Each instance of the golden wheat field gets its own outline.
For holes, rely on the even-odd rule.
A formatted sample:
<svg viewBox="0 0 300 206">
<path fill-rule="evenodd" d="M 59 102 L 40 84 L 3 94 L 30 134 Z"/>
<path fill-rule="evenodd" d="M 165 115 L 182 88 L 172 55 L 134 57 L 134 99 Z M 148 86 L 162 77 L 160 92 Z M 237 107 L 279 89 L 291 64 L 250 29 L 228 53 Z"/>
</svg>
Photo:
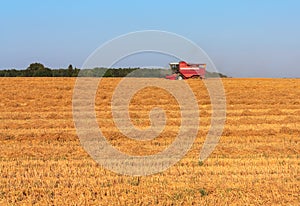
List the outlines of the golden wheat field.
<svg viewBox="0 0 300 206">
<path fill-rule="evenodd" d="M 187 82 L 193 90 L 199 105 L 201 123 L 197 138 L 191 149 L 183 159 L 162 173 L 147 176 L 135 177 L 116 174 L 98 165 L 83 149 L 77 136 L 72 115 L 72 96 L 76 78 L 1 78 L 0 85 L 0 205 L 28 205 L 32 204 L 43 205 L 300 205 L 300 79 L 222 79 L 226 96 L 226 123 L 219 143 L 211 155 L 203 163 L 199 164 L 199 153 L 210 126 L 211 114 L 211 105 L 208 93 L 201 80 L 188 80 Z M 121 79 L 106 78 L 102 80 L 98 90 L 95 105 L 98 123 L 107 139 L 113 146 L 128 154 L 135 155 L 145 155 L 154 154 L 166 148 L 174 139 L 180 123 L 179 105 L 171 95 L 158 88 L 150 87 L 137 92 L 130 102 L 130 117 L 136 127 L 144 128 L 150 125 L 149 112 L 154 105 L 165 109 L 167 120 L 165 130 L 156 139 L 141 142 L 128 138 L 118 131 L 111 115 L 111 100 L 114 89 Z"/>
</svg>

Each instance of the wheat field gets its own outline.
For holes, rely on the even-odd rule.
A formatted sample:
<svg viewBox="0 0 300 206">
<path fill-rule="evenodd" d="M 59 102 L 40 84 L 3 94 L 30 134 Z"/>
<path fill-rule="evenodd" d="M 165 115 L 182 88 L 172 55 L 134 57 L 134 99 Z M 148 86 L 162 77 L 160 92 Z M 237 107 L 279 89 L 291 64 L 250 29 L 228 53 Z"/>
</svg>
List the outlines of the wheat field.
<svg viewBox="0 0 300 206">
<path fill-rule="evenodd" d="M 211 119 L 211 104 L 207 90 L 201 80 L 187 80 L 197 99 L 200 113 L 201 123 L 197 137 L 191 149 L 183 159 L 165 171 L 154 175 L 138 177 L 116 174 L 97 164 L 81 146 L 74 124 L 72 114 L 72 97 L 76 78 L 0 78 L 0 205 L 28 205 L 32 204 L 43 205 L 300 205 L 300 79 L 222 79 L 226 96 L 226 123 L 219 143 L 211 155 L 203 162 L 198 162 L 199 154 L 209 128 Z M 167 120 L 165 130 L 156 139 L 141 142 L 125 137 L 115 126 L 111 112 L 111 100 L 114 90 L 121 79 L 105 78 L 99 86 L 95 105 L 98 123 L 107 139 L 116 148 L 130 155 L 145 155 L 154 154 L 166 148 L 174 139 L 180 125 L 180 116 L 179 105 L 171 95 L 161 89 L 150 87 L 137 92 L 131 101 L 129 113 L 133 124 L 140 129 L 150 126 L 149 112 L 154 105 L 165 109 Z"/>
</svg>

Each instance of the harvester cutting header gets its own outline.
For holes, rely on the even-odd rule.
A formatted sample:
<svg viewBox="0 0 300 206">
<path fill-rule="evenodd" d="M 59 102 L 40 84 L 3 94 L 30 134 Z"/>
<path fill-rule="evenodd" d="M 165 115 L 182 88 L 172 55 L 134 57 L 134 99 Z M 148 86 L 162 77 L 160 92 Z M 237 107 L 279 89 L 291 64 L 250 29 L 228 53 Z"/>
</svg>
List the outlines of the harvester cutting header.
<svg viewBox="0 0 300 206">
<path fill-rule="evenodd" d="M 169 64 L 172 72 L 172 74 L 166 76 L 166 79 L 175 80 L 180 80 L 192 78 L 197 78 L 204 79 L 205 77 L 206 68 L 206 64 L 193 64 L 187 63 L 183 61 L 178 62 L 180 63 L 171 63 Z"/>
</svg>

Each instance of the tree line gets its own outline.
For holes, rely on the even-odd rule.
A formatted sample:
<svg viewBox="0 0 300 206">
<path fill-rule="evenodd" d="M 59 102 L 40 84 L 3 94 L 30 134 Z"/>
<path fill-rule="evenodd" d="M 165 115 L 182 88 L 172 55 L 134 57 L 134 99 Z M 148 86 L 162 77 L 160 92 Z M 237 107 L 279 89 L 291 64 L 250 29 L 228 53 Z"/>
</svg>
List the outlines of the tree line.
<svg viewBox="0 0 300 206">
<path fill-rule="evenodd" d="M 66 69 L 51 69 L 44 66 L 43 64 L 39 63 L 31 63 L 28 68 L 24 70 L 8 69 L 10 70 L 0 70 L 0 77 L 74 77 L 78 76 L 78 74 L 80 70 L 76 68 L 75 68 L 71 65 Z"/>
<path fill-rule="evenodd" d="M 77 68 L 70 65 L 65 69 L 51 69 L 46 67 L 40 63 L 33 63 L 28 66 L 28 68 L 24 70 L 8 69 L 10 70 L 0 70 L 0 77 L 77 77 L 78 75 L 88 77 L 147 77 L 155 77 L 162 78 L 171 73 L 171 70 L 161 69 L 152 69 L 138 68 L 140 67 L 134 68 L 99 68 L 87 69 L 81 70 Z M 220 73 L 212 72 L 206 72 L 206 77 L 228 77 Z"/>
</svg>

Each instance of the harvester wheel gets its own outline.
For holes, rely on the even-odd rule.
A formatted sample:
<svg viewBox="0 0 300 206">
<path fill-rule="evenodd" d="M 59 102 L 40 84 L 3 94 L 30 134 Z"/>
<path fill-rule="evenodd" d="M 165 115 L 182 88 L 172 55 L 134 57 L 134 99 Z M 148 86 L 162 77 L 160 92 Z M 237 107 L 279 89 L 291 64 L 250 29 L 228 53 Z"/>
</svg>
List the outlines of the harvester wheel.
<svg viewBox="0 0 300 206">
<path fill-rule="evenodd" d="M 177 80 L 183 80 L 183 78 L 180 74 L 177 78 Z"/>
</svg>

